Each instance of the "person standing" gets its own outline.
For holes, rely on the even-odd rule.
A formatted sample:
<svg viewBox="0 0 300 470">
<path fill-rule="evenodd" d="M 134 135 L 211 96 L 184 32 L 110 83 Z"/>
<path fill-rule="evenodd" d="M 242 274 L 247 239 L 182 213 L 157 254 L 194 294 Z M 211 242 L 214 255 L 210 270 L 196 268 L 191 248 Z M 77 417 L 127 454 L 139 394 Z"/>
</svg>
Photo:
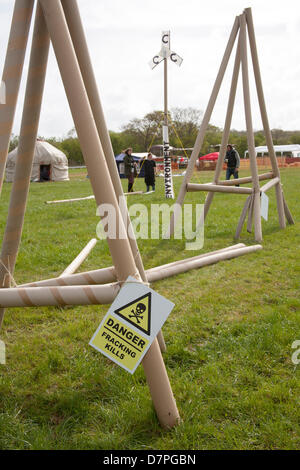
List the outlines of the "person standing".
<svg viewBox="0 0 300 470">
<path fill-rule="evenodd" d="M 148 153 L 147 158 L 144 162 L 145 176 L 145 182 L 147 190 L 148 193 L 151 185 L 153 191 L 155 191 L 155 184 L 156 166 L 156 162 L 154 161 L 151 153 Z"/>
<path fill-rule="evenodd" d="M 132 148 L 128 148 L 123 152 L 125 153 L 124 160 L 124 167 L 125 175 L 128 180 L 128 192 L 132 192 L 133 185 L 134 181 L 135 171 L 135 163 L 132 154 Z"/>
<path fill-rule="evenodd" d="M 233 147 L 232 145 L 228 144 L 227 146 L 227 150 L 225 158 L 225 162 L 227 163 L 226 176 L 226 180 L 230 180 L 231 175 L 233 175 L 235 180 L 239 177 L 238 173 L 238 169 L 240 165 L 240 157 L 238 153 Z"/>
</svg>

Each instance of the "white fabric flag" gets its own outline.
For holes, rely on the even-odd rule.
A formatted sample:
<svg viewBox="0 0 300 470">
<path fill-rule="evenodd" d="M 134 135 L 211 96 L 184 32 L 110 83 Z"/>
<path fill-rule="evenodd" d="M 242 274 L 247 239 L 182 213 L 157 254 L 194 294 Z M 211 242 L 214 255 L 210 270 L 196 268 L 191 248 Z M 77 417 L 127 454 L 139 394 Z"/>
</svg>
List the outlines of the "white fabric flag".
<svg viewBox="0 0 300 470">
<path fill-rule="evenodd" d="M 178 66 L 180 66 L 182 64 L 183 60 L 179 55 L 174 52 L 170 52 L 170 60 L 176 64 Z"/>
<path fill-rule="evenodd" d="M 163 60 L 163 57 L 160 56 L 160 53 L 159 53 L 153 57 L 149 63 L 150 68 L 153 69 Z"/>
</svg>

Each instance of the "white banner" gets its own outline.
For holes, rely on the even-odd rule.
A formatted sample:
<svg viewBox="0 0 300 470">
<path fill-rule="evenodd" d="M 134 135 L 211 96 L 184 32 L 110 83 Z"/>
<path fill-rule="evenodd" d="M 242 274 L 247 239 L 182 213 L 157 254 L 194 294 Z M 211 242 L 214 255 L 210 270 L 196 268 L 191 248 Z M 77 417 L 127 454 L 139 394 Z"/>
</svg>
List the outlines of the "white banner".
<svg viewBox="0 0 300 470">
<path fill-rule="evenodd" d="M 170 152 L 169 140 L 168 131 L 168 126 L 163 126 L 163 143 L 164 165 L 164 173 L 165 193 L 165 197 L 174 199 L 173 183 L 172 178 L 172 170 Z"/>
<path fill-rule="evenodd" d="M 162 48 L 165 48 L 170 49 L 170 31 L 163 31 L 162 34 Z"/>
<path fill-rule="evenodd" d="M 170 56 L 169 56 L 171 61 L 173 62 L 178 66 L 180 66 L 182 64 L 183 60 L 179 55 L 174 52 L 170 52 Z"/>
<path fill-rule="evenodd" d="M 261 194 L 261 217 L 263 217 L 267 222 L 268 218 L 268 212 L 269 202 L 269 198 L 263 191 Z"/>
<path fill-rule="evenodd" d="M 155 55 L 149 63 L 150 68 L 153 69 L 163 60 L 163 58 L 160 54 L 159 52 L 157 55 Z"/>
</svg>

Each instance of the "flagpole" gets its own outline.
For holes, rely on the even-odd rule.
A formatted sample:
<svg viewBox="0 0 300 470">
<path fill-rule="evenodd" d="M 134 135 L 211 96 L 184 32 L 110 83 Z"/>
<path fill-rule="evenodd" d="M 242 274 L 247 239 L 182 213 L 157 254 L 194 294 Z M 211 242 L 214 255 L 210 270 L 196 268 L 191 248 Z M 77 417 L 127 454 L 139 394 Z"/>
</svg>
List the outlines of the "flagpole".
<svg viewBox="0 0 300 470">
<path fill-rule="evenodd" d="M 168 73 L 167 62 L 167 58 L 164 58 L 164 125 L 167 126 L 168 126 Z"/>
<path fill-rule="evenodd" d="M 154 56 L 149 64 L 152 69 L 156 67 L 159 63 L 164 62 L 164 120 L 162 128 L 163 144 L 164 172 L 164 176 L 165 194 L 166 198 L 170 198 L 174 199 L 174 195 L 172 175 L 172 161 L 170 155 L 169 135 L 168 128 L 168 71 L 167 62 L 169 59 L 178 66 L 180 66 L 182 62 L 182 58 L 170 49 L 170 31 L 162 31 L 162 44 L 160 52 Z"/>
</svg>

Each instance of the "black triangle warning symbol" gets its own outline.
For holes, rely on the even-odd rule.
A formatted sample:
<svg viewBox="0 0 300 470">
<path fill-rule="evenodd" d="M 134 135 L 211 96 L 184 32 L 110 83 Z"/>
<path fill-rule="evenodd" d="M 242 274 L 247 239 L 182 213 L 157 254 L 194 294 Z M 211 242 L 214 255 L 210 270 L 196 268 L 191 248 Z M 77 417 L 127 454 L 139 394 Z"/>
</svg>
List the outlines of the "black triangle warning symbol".
<svg viewBox="0 0 300 470">
<path fill-rule="evenodd" d="M 133 325 L 140 330 L 150 336 L 151 334 L 151 291 L 142 296 L 115 310 L 114 312 L 122 318 Z"/>
</svg>

